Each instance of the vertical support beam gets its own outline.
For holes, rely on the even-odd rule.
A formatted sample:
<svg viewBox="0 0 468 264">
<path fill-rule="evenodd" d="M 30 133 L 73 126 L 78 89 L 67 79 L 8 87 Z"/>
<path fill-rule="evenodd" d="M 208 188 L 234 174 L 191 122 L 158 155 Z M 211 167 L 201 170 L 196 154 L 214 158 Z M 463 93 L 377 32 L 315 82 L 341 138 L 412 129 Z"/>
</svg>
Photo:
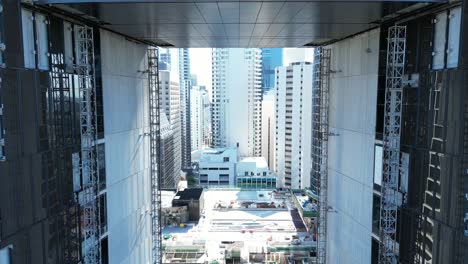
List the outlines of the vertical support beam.
<svg viewBox="0 0 468 264">
<path fill-rule="evenodd" d="M 403 89 L 404 85 L 403 82 L 406 42 L 406 26 L 393 26 L 388 29 L 387 50 L 386 83 L 385 98 L 384 132 L 383 139 L 383 167 L 381 193 L 382 193 L 380 215 L 380 241 L 379 264 L 394 264 L 398 263 L 398 251 L 396 237 L 397 233 L 397 214 L 400 197 L 399 192 L 400 158 L 400 146 L 401 124 Z"/>
<path fill-rule="evenodd" d="M 83 189 L 80 195 L 80 203 L 83 207 L 83 221 L 82 225 L 83 229 L 83 258 L 85 264 L 94 263 L 100 263 L 99 230 L 99 204 L 97 198 L 98 191 L 97 184 L 96 130 L 96 109 L 94 55 L 94 45 L 93 28 L 86 26 L 76 26 L 76 53 L 77 61 L 76 70 L 78 77 L 78 83 L 81 101 L 80 110 L 81 151 L 81 168 L 83 185 Z"/>
<path fill-rule="evenodd" d="M 331 50 L 324 48 L 316 48 L 314 52 L 313 82 L 312 93 L 312 180 L 311 184 L 312 188 L 312 192 L 318 196 L 319 217 L 318 222 L 317 257 L 317 263 L 322 264 L 326 263 L 326 235 L 327 209 L 328 205 L 327 200 L 328 159 L 328 138 L 329 134 L 328 130 L 329 92 L 330 64 Z"/>
<path fill-rule="evenodd" d="M 3 122 L 3 113 L 2 92 L 2 73 L 0 70 L 0 161 L 2 161 L 6 160 L 5 146 L 5 142 L 4 135 L 5 134 Z M 3 34 L 4 30 L 3 25 L 3 9 L 2 0 L 0 0 L 0 69 L 5 67 L 4 58 L 4 54 L 6 47 L 3 40 L 4 40 Z"/>
<path fill-rule="evenodd" d="M 162 263 L 162 244 L 160 216 L 161 208 L 161 201 L 160 190 L 161 176 L 159 172 L 160 156 L 160 105 L 159 90 L 158 57 L 158 48 L 150 48 L 148 51 L 148 70 L 149 92 L 149 114 L 150 136 L 150 166 L 151 188 L 151 221 L 152 243 L 152 263 L 157 264 Z"/>
</svg>

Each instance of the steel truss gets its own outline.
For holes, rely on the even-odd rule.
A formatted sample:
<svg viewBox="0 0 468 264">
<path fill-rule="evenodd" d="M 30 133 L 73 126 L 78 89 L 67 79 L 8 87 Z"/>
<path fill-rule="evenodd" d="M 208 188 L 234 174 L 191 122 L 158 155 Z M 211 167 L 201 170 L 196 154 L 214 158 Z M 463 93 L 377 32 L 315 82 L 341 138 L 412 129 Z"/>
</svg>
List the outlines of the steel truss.
<svg viewBox="0 0 468 264">
<path fill-rule="evenodd" d="M 83 229 L 83 255 L 84 263 L 88 264 L 93 263 L 100 263 L 99 228 L 99 213 L 97 167 L 96 122 L 96 101 L 95 80 L 94 57 L 94 45 L 93 28 L 86 26 L 75 26 L 76 46 L 76 51 L 77 63 L 75 69 L 77 73 L 78 85 L 81 100 L 80 115 L 81 147 L 81 168 L 83 187 L 80 196 L 80 203 L 83 207 L 83 221 L 82 225 Z"/>
<path fill-rule="evenodd" d="M 313 191 L 318 197 L 319 214 L 318 225 L 318 232 L 317 263 L 321 264 L 326 263 L 326 236 L 327 206 L 328 150 L 328 138 L 329 134 L 328 130 L 329 92 L 330 70 L 330 64 L 331 50 L 324 48 L 316 48 L 314 55 L 313 77 L 312 98 L 312 187 Z"/>
<path fill-rule="evenodd" d="M 152 242 L 152 263 L 162 263 L 162 244 L 160 215 L 161 209 L 161 196 L 160 192 L 161 176 L 159 172 L 160 156 L 160 103 L 158 65 L 158 48 L 150 48 L 148 51 L 148 69 L 149 91 L 149 109 L 150 141 L 150 166 L 151 188 L 151 220 Z"/>
<path fill-rule="evenodd" d="M 386 77 L 385 102 L 384 130 L 383 139 L 383 164 L 381 194 L 380 225 L 380 241 L 379 264 L 393 264 L 398 263 L 398 251 L 396 239 L 397 217 L 398 204 L 401 199 L 399 192 L 400 158 L 400 144 L 401 126 L 402 104 L 404 82 L 403 84 L 406 42 L 406 26 L 393 26 L 388 29 Z"/>
</svg>

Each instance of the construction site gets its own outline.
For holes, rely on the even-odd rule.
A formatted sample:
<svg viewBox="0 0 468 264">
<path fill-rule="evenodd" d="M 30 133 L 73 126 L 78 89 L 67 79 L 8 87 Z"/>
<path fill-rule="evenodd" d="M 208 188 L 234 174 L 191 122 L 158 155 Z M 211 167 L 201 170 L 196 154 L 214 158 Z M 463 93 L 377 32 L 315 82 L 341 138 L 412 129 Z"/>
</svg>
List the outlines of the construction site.
<svg viewBox="0 0 468 264">
<path fill-rule="evenodd" d="M 291 263 L 468 264 L 468 0 L 387 1 L 345 0 L 199 1 L 151 0 L 0 0 L 0 263 L 156 263 Z M 284 83 L 302 87 L 302 76 L 312 76 L 311 98 L 298 91 L 290 108 L 300 101 L 310 106 L 311 137 L 310 147 L 297 150 L 311 156 L 310 173 L 300 179 L 307 188 L 291 189 L 276 182 L 278 189 L 260 190 L 199 189 L 170 197 L 172 210 L 162 206 L 165 177 L 162 166 L 171 161 L 162 144 L 161 111 L 163 100 L 159 48 L 313 48 L 312 71 L 299 71 L 298 77 L 284 77 Z M 288 162 L 291 167 L 301 163 L 299 159 Z M 187 93 L 179 101 L 186 103 Z"/>
<path fill-rule="evenodd" d="M 289 192 L 275 191 L 227 190 L 205 190 L 204 195 L 204 206 L 199 220 L 189 224 L 168 225 L 162 228 L 164 254 L 163 263 L 311 263 L 315 261 L 316 246 L 315 235 L 312 230 L 307 229 L 294 204 L 292 196 Z"/>
</svg>

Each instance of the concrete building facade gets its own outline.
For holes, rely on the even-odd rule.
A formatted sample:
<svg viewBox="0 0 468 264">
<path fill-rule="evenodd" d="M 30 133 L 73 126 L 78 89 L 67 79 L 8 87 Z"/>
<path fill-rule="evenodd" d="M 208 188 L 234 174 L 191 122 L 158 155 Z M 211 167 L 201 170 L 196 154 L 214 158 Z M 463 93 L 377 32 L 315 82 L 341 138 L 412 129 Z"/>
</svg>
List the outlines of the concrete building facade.
<svg viewBox="0 0 468 264">
<path fill-rule="evenodd" d="M 263 157 L 247 157 L 242 159 L 237 163 L 236 168 L 236 187 L 240 188 L 249 189 L 272 189 L 276 188 L 276 184 L 277 180 L 276 175 L 269 168 L 266 159 Z"/>
<path fill-rule="evenodd" d="M 213 139 L 212 144 L 213 147 L 219 147 L 238 146 L 240 156 L 261 156 L 261 49 L 212 49 L 212 135 Z"/>
<path fill-rule="evenodd" d="M 206 149 L 201 152 L 199 162 L 199 181 L 201 185 L 216 186 L 222 185 L 225 186 L 233 186 L 235 181 L 236 170 L 236 166 L 238 159 L 237 147 L 231 147 L 229 148 L 224 148 Z"/>
<path fill-rule="evenodd" d="M 368 263 L 371 258 L 372 223 L 372 208 L 368 204 L 372 204 L 374 164 L 374 148 L 376 124 L 379 46 L 380 30 L 373 30 L 330 46 L 332 54 L 331 67 L 336 72 L 331 75 L 330 80 L 329 131 L 339 136 L 329 136 L 328 155 L 328 204 L 338 213 L 329 213 L 327 222 L 329 259 L 330 263 Z M 353 246 L 344 241 L 349 238 L 353 238 Z"/>
<path fill-rule="evenodd" d="M 312 127 L 311 118 L 312 108 L 311 104 L 312 96 L 311 90 L 312 86 L 312 64 L 309 62 L 295 62 L 288 66 L 276 68 L 276 114 L 275 161 L 275 170 L 278 175 L 278 181 L 281 186 L 296 189 L 310 187 L 311 158 L 311 131 Z"/>
</svg>

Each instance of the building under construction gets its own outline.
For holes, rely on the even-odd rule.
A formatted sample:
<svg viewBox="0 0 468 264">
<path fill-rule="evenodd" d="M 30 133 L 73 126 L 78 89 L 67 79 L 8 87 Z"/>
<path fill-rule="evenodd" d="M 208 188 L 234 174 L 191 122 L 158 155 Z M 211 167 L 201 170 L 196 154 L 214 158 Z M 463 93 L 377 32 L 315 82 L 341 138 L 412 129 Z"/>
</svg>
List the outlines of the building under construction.
<svg viewBox="0 0 468 264">
<path fill-rule="evenodd" d="M 316 47 L 313 71 L 302 73 L 313 75 L 312 98 L 297 97 L 312 103 L 312 161 L 311 188 L 307 193 L 318 207 L 317 263 L 468 263 L 468 2 L 464 0 L 394 1 L 327 0 L 309 1 L 229 1 L 40 0 L 36 1 L 0 0 L 0 263 L 161 263 L 163 259 L 160 188 L 160 137 L 158 57 L 157 47 L 193 48 L 198 47 Z"/>
</svg>

